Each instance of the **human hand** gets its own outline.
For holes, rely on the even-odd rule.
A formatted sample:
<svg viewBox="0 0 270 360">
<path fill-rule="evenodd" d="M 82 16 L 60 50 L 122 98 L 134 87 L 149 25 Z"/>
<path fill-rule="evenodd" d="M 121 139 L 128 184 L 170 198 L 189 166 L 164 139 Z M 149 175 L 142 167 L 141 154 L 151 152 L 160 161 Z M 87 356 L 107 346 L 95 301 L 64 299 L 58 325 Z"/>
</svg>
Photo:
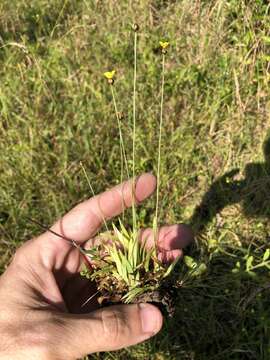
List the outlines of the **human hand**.
<svg viewBox="0 0 270 360">
<path fill-rule="evenodd" d="M 38 237 L 27 242 L 17 250 L 11 263 L 0 279 L 0 359 L 11 359 L 15 360 L 24 358 L 44 360 L 65 359 L 75 359 L 94 352 L 115 350 L 135 344 L 145 340 L 156 334 L 162 328 L 162 316 L 159 310 L 154 306 L 149 304 L 117 305 L 94 310 L 95 300 L 88 302 L 87 306 L 81 307 L 83 303 L 94 291 L 85 279 L 79 279 L 79 272 L 85 260 L 77 248 L 67 241 L 47 231 Z M 102 224 L 104 216 L 107 219 L 120 214 L 124 203 L 127 207 L 132 205 L 132 180 L 117 186 L 112 189 L 79 204 L 53 225 L 52 229 L 64 237 L 72 239 L 83 247 L 88 247 L 95 241 L 94 235 Z M 192 238 L 191 232 L 183 225 L 174 225 L 161 228 L 159 232 L 158 244 L 164 260 L 170 260 L 182 254 L 181 248 L 188 244 Z M 136 180 L 135 197 L 138 203 L 153 193 L 156 183 L 155 177 L 149 174 L 144 174 Z M 152 230 L 144 230 L 144 235 L 149 234 Z"/>
</svg>

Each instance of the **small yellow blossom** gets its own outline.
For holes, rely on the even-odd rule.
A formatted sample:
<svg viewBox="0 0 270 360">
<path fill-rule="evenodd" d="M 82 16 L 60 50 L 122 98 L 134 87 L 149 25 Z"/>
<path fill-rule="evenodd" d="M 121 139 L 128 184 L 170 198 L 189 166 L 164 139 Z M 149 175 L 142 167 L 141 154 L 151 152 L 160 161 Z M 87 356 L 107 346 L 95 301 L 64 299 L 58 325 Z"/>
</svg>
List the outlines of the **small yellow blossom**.
<svg viewBox="0 0 270 360">
<path fill-rule="evenodd" d="M 160 41 L 159 43 L 162 49 L 166 49 L 168 47 L 170 43 L 167 41 L 162 42 L 164 41 Z"/>
<path fill-rule="evenodd" d="M 106 79 L 111 80 L 113 79 L 116 72 L 117 71 L 114 70 L 106 72 L 105 71 L 104 75 Z"/>
</svg>

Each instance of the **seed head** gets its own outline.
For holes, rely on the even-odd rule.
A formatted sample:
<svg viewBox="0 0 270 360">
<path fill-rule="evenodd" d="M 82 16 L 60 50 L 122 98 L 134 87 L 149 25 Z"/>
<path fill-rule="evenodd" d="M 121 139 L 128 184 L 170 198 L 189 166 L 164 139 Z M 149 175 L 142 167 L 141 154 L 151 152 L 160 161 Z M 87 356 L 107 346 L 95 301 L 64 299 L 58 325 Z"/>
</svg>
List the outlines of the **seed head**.
<svg viewBox="0 0 270 360">
<path fill-rule="evenodd" d="M 135 22 L 132 26 L 132 27 L 134 31 L 134 32 L 138 32 L 139 30 L 139 25 L 136 23 Z"/>
</svg>

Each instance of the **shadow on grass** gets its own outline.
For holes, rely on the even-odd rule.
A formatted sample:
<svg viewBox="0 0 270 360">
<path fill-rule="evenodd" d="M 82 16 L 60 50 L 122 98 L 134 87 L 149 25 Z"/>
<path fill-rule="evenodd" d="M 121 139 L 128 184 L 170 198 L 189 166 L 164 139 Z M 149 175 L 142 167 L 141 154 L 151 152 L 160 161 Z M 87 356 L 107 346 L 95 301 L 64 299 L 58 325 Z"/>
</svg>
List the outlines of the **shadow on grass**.
<svg viewBox="0 0 270 360">
<path fill-rule="evenodd" d="M 269 285 L 269 272 L 267 268 L 258 269 L 256 275 L 246 272 L 246 260 L 245 256 L 249 251 L 254 254 L 258 250 L 254 245 L 254 236 L 249 239 L 245 239 L 243 249 L 230 249 L 234 256 L 229 256 L 224 253 L 218 252 L 211 255 L 211 259 L 208 265 L 207 275 L 200 279 L 195 279 L 190 286 L 179 291 L 178 305 L 175 317 L 166 323 L 166 328 L 158 338 L 158 342 L 171 359 L 208 360 L 223 359 L 270 359 L 270 316 Z M 270 218 L 270 136 L 268 136 L 263 144 L 264 162 L 248 163 L 241 178 L 239 169 L 234 169 L 226 173 L 215 181 L 210 187 L 192 216 L 190 223 L 196 235 L 204 233 L 208 224 L 227 206 L 238 203 L 242 204 L 243 214 L 248 218 Z M 240 268 L 235 271 L 237 261 Z M 261 253 L 265 251 L 262 246 Z"/>
<path fill-rule="evenodd" d="M 226 173 L 215 181 L 204 196 L 200 205 L 195 210 L 190 223 L 196 233 L 202 232 L 210 221 L 225 207 L 242 201 L 243 213 L 247 218 L 256 217 L 270 218 L 270 136 L 265 141 L 263 146 L 265 161 L 261 163 L 250 163 L 246 165 L 244 172 L 244 178 L 240 180 L 236 179 L 239 174 L 239 169 L 234 169 Z"/>
</svg>

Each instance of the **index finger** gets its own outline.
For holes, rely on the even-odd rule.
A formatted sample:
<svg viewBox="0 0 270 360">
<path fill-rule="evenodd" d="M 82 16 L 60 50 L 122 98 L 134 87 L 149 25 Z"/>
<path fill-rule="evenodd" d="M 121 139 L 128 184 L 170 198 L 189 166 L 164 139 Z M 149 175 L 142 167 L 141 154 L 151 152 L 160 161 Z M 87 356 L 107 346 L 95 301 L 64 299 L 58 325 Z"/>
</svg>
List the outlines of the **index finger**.
<svg viewBox="0 0 270 360">
<path fill-rule="evenodd" d="M 133 198 L 137 204 L 139 203 L 151 195 L 155 189 L 156 185 L 156 179 L 152 174 L 146 173 L 138 177 L 135 181 L 135 195 L 133 196 L 133 179 L 129 180 L 110 189 L 79 204 L 70 211 L 53 225 L 52 230 L 64 237 L 71 239 L 79 243 L 83 243 L 95 234 L 104 221 L 120 214 L 123 210 L 125 208 L 132 206 Z"/>
</svg>

